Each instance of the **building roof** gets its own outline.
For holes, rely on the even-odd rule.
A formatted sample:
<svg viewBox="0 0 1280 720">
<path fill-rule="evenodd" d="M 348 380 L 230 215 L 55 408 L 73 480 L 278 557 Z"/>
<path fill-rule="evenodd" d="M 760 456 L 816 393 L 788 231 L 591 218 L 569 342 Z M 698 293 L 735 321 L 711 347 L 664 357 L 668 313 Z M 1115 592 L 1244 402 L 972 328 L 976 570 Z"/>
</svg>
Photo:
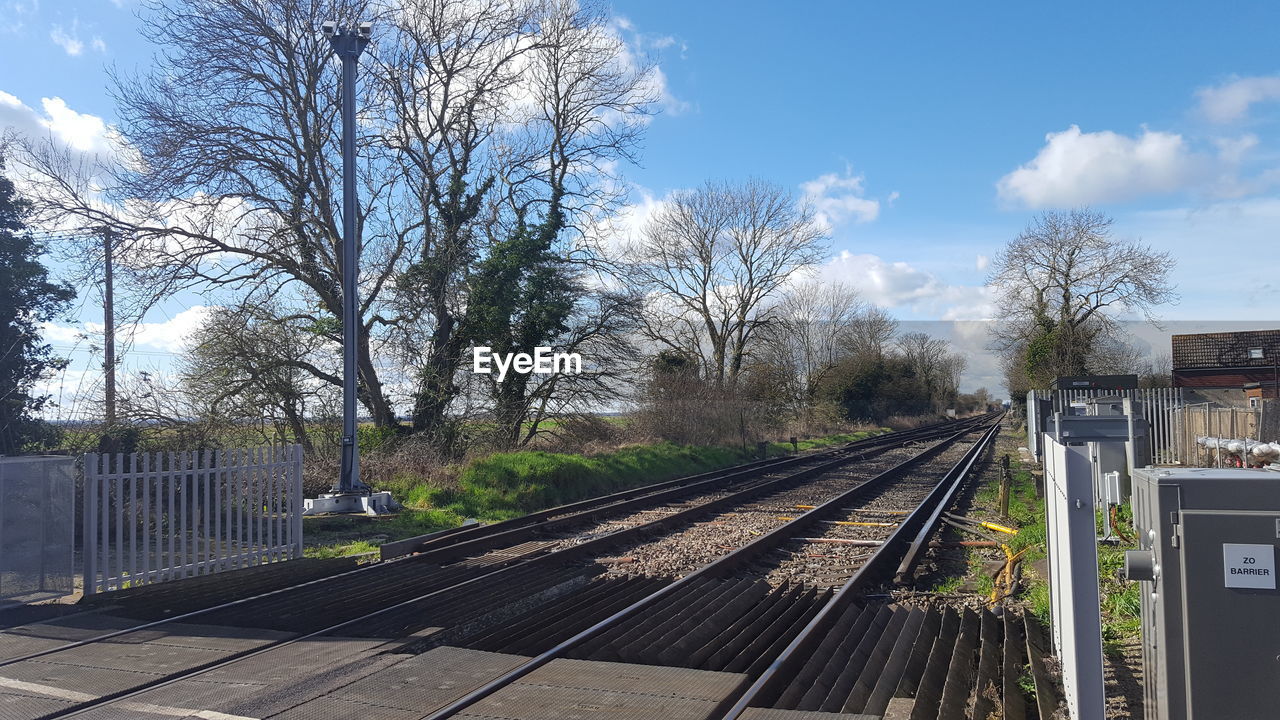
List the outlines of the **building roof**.
<svg viewBox="0 0 1280 720">
<path fill-rule="evenodd" d="M 1268 330 L 1172 335 L 1172 365 L 1174 370 L 1227 368 L 1272 367 L 1280 360 L 1280 329 Z M 1262 347 L 1262 358 L 1249 358 L 1249 348 Z"/>
</svg>

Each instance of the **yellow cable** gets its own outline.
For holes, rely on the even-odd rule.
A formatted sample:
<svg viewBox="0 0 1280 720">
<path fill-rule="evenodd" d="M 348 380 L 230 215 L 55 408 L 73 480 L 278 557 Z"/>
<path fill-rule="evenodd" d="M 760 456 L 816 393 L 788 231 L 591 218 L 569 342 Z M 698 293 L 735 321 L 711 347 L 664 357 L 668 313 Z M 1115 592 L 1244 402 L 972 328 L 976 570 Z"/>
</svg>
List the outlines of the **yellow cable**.
<svg viewBox="0 0 1280 720">
<path fill-rule="evenodd" d="M 984 521 L 979 524 L 985 528 L 1004 533 L 1012 535 L 1015 535 L 1020 531 L 1017 529 Z"/>
</svg>

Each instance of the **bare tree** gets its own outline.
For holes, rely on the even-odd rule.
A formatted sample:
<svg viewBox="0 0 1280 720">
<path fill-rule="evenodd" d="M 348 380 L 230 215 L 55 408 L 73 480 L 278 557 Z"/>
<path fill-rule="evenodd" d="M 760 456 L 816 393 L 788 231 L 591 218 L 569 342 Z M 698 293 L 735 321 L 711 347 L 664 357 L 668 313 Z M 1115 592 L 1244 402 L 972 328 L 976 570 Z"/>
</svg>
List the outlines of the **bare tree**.
<svg viewBox="0 0 1280 720">
<path fill-rule="evenodd" d="M 115 89 L 123 134 L 133 159 L 113 169 L 112 206 L 87 193 L 55 165 L 33 156 L 34 170 L 46 185 L 41 200 L 46 211 L 80 219 L 84 225 L 107 225 L 131 240 L 130 262 L 139 272 L 149 272 L 155 287 L 248 295 L 271 294 L 286 314 L 276 321 L 283 326 L 316 328 L 335 338 L 340 335 L 341 297 L 336 248 L 341 236 L 337 188 L 336 75 L 330 66 L 331 50 L 315 29 L 323 20 L 372 12 L 364 2 L 189 0 L 177 3 L 149 2 L 143 17 L 145 31 L 163 49 L 144 76 L 117 76 Z M 378 425 L 394 425 L 395 416 L 374 363 L 373 328 L 382 288 L 396 272 L 410 247 L 387 231 L 369 209 L 379 207 L 384 187 L 368 137 L 360 139 L 366 202 L 363 209 L 362 341 L 357 349 L 360 398 Z M 315 375 L 327 383 L 335 378 Z"/>
<path fill-rule="evenodd" d="M 870 305 L 855 316 L 842 340 L 846 352 L 855 356 L 877 359 L 882 358 L 891 346 L 899 328 L 899 322 L 886 311 L 878 306 Z"/>
<path fill-rule="evenodd" d="M 960 376 L 965 366 L 965 358 L 951 352 L 951 346 L 947 341 L 921 332 L 912 332 L 900 335 L 895 342 L 898 353 L 913 369 L 935 412 L 940 412 L 953 403 L 957 392 Z"/>
<path fill-rule="evenodd" d="M 600 362 L 600 358 L 623 358 L 634 355 L 624 334 L 633 328 L 634 298 L 593 285 L 584 276 L 598 261 L 589 247 L 577 241 L 601 213 L 611 211 L 620 198 L 609 183 L 583 182 L 603 172 L 602 164 L 630 155 L 653 97 L 648 66 L 631 63 L 621 39 L 607 29 L 607 19 L 599 11 L 568 0 L 555 0 L 539 26 L 538 47 L 530 53 L 522 80 L 529 93 L 522 105 L 525 124 L 539 127 L 538 140 L 512 152 L 517 159 L 501 176 L 502 203 L 512 221 L 504 227 L 505 236 L 487 247 L 485 256 L 471 273 L 463 333 L 472 344 L 491 346 L 495 352 L 516 352 L 543 345 L 583 353 L 590 367 L 587 373 L 539 377 L 512 373 L 490 387 L 497 436 L 504 445 L 521 444 L 531 440 L 550 411 L 579 412 L 593 404 L 597 410 L 617 388 L 618 359 Z"/>
<path fill-rule="evenodd" d="M 331 380 L 323 382 L 324 378 L 337 375 L 333 349 L 324 338 L 310 333 L 283 334 L 275 319 L 280 315 L 267 304 L 245 303 L 238 307 L 214 309 L 194 335 L 183 361 L 180 376 L 185 391 L 197 399 L 200 415 L 238 423 L 263 422 L 273 426 L 275 437 L 302 444 L 309 454 L 315 449 L 307 427 L 308 422 L 322 417 L 335 406 L 336 394 Z"/>
<path fill-rule="evenodd" d="M 484 0 L 476 4 L 454 0 L 412 0 L 404 4 L 400 32 L 380 45 L 379 88 L 389 147 L 395 153 L 394 178 L 404 193 L 386 213 L 394 233 L 414 248 L 396 281 L 396 301 L 401 312 L 388 322 L 394 329 L 403 360 L 415 368 L 417 384 L 413 394 L 412 419 L 416 428 L 437 436 L 439 444 L 448 444 L 451 433 L 445 414 L 460 390 L 455 379 L 467 338 L 460 327 L 466 303 L 466 276 L 491 235 L 488 227 L 500 214 L 492 191 L 497 178 L 500 124 L 518 86 L 520 73 L 532 45 L 537 5 Z"/>
<path fill-rule="evenodd" d="M 1173 372 L 1171 355 L 1167 353 L 1160 353 L 1148 359 L 1138 366 L 1139 382 L 1141 387 L 1147 388 L 1170 387 L 1173 381 Z"/>
<path fill-rule="evenodd" d="M 1111 311 L 1136 312 L 1154 321 L 1153 312 L 1159 306 L 1177 299 L 1168 278 L 1175 261 L 1169 253 L 1159 252 L 1139 242 L 1118 240 L 1112 236 L 1112 219 L 1089 209 L 1044 213 L 1003 249 L 993 262 L 988 284 L 996 289 L 997 320 L 992 333 L 996 350 L 1020 357 L 1029 381 L 1042 387 L 1055 377 L 1092 373 L 1095 353 L 1106 339 L 1116 339 L 1120 327 Z"/>
<path fill-rule="evenodd" d="M 720 387 L 734 386 L 759 331 L 779 318 L 775 306 L 786 282 L 797 272 L 819 262 L 824 251 L 825 231 L 815 222 L 812 209 L 779 187 L 756 179 L 739 184 L 709 182 L 697 190 L 677 193 L 654 214 L 639 240 L 628 248 L 629 263 L 625 278 L 632 288 L 647 297 L 644 335 L 678 353 L 700 359 L 703 375 Z"/>
<path fill-rule="evenodd" d="M 754 365 L 758 368 L 769 367 L 782 371 L 770 374 L 776 384 L 782 383 L 786 388 L 778 388 L 788 396 L 788 409 L 798 417 L 812 410 L 817 389 L 836 365 L 847 348 L 847 337 L 868 310 L 853 288 L 841 282 L 828 283 L 817 280 L 810 280 L 796 285 L 784 294 L 774 310 L 778 321 L 764 329 Z"/>
</svg>

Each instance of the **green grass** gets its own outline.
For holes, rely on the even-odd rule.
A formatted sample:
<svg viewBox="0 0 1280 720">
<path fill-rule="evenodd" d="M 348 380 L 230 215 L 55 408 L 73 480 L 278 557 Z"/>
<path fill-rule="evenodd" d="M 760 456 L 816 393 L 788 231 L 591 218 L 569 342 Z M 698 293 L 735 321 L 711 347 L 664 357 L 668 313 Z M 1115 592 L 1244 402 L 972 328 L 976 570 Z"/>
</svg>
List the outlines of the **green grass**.
<svg viewBox="0 0 1280 720">
<path fill-rule="evenodd" d="M 464 518 L 474 518 L 486 522 L 502 520 L 547 508 L 642 485 L 726 467 L 751 459 L 738 448 L 684 446 L 667 443 L 627 447 L 610 453 L 591 456 L 533 451 L 498 453 L 473 461 L 460 472 L 456 487 L 442 488 L 419 484 L 406 489 L 402 502 L 411 507 L 437 508 Z M 850 442 L 872 436 L 874 431 L 835 435 L 801 442 L 802 450 Z M 770 446 L 770 454 L 779 455 L 791 450 L 789 444 L 775 443 Z"/>
<path fill-rule="evenodd" d="M 743 454 L 736 449 L 685 446 L 664 443 L 656 445 L 636 446 L 597 456 L 530 451 L 499 453 L 471 462 L 459 475 L 456 488 L 437 488 L 421 485 L 411 489 L 403 502 L 410 506 L 433 507 L 462 517 L 488 521 L 502 520 L 542 509 L 650 483 L 728 466 L 743 461 Z"/>
<path fill-rule="evenodd" d="M 1120 576 L 1125 550 L 1132 549 L 1132 545 L 1099 544 L 1098 549 L 1098 567 L 1104 648 L 1111 653 L 1118 652 L 1121 646 L 1137 638 L 1140 632 L 1141 590 L 1138 583 L 1122 580 Z M 1028 563 L 1046 557 L 1046 526 L 1044 501 L 1036 496 L 1034 477 L 1017 456 L 1011 455 L 1011 472 L 1012 476 L 1010 514 L 1020 527 L 1020 532 L 1008 543 L 1014 552 L 1033 545 L 1022 558 Z M 1046 626 L 1050 624 L 1050 605 L 1047 578 L 1031 577 L 1024 573 L 1025 597 L 1033 614 Z M 1120 529 L 1129 537 L 1133 537 L 1131 513 L 1127 505 L 1119 510 Z M 1100 536 L 1101 518 L 1099 514 L 1098 523 Z"/>
<path fill-rule="evenodd" d="M 304 517 L 305 556 L 321 558 L 339 557 L 375 551 L 379 545 L 457 526 L 464 519 L 449 512 L 433 509 L 407 509 L 394 515 L 382 517 L 347 515 Z"/>
<path fill-rule="evenodd" d="M 358 540 L 348 543 L 305 548 L 304 557 L 324 559 L 377 552 L 378 545 L 366 540 Z"/>
<path fill-rule="evenodd" d="M 891 432 L 890 428 L 882 427 L 874 431 L 860 431 L 852 433 L 838 434 L 817 438 L 799 440 L 795 447 L 801 452 L 864 439 L 879 434 Z M 792 452 L 793 448 L 792 444 L 788 442 L 777 442 L 768 444 L 768 451 L 770 455 L 778 455 Z"/>
<path fill-rule="evenodd" d="M 959 576 L 951 576 L 937 582 L 932 589 L 932 592 L 943 594 L 954 594 L 959 592 L 964 579 Z"/>
<path fill-rule="evenodd" d="M 1050 621 L 1050 606 L 1048 580 L 1033 571 L 1028 572 L 1032 562 L 1045 558 L 1047 528 L 1044 500 L 1037 495 L 1035 477 L 1029 468 L 1023 465 L 1018 453 L 1010 453 L 1010 491 L 1009 516 L 1019 528 L 1018 534 L 1009 539 L 1008 544 L 1012 552 L 1017 553 L 1026 549 L 1021 559 L 1023 566 L 1021 595 L 1029 605 L 1030 612 L 1046 627 Z M 1019 445 L 1025 445 L 1025 434 L 1014 436 Z"/>
<path fill-rule="evenodd" d="M 1098 558 L 1100 601 L 1102 613 L 1104 650 L 1112 654 L 1120 653 L 1122 646 L 1139 638 L 1141 625 L 1141 588 L 1139 583 L 1122 579 L 1125 550 L 1135 549 L 1136 545 L 1122 542 L 1121 544 L 1100 544 L 1098 548 Z M 1134 538 L 1130 506 L 1122 505 L 1117 514 L 1118 523 L 1114 534 Z M 1101 537 L 1102 519 L 1100 511 L 1097 518 L 1099 533 Z"/>
</svg>

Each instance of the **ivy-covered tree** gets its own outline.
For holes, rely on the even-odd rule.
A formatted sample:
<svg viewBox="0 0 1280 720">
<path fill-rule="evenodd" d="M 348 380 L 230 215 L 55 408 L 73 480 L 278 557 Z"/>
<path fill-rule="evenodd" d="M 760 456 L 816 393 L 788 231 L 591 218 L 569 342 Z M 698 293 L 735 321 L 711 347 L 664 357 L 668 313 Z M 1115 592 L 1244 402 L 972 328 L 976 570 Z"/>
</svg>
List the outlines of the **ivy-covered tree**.
<svg viewBox="0 0 1280 720">
<path fill-rule="evenodd" d="M 554 252 L 555 242 L 565 224 L 558 192 L 553 195 L 549 211 L 541 222 L 530 225 L 521 219 L 511 236 L 496 244 L 478 267 L 472 279 L 465 326 L 473 344 L 490 346 L 495 354 L 530 352 L 536 347 L 550 345 L 562 339 L 569 329 L 569 319 L 583 291 L 564 260 Z M 501 445 L 515 445 L 520 439 L 521 431 L 529 413 L 529 374 L 510 373 L 492 388 L 498 439 Z"/>
<path fill-rule="evenodd" d="M 12 181 L 0 174 L 0 287 L 3 291 L 0 295 L 0 454 L 10 455 L 47 444 L 54 437 L 53 428 L 36 416 L 49 402 L 49 396 L 36 394 L 35 385 L 40 379 L 65 366 L 65 359 L 56 357 L 40 335 L 40 323 L 50 320 L 61 312 L 75 295 L 70 285 L 52 282 L 47 270 L 39 259 L 43 249 L 27 230 L 24 220 L 29 208 L 28 203 L 18 196 Z"/>
<path fill-rule="evenodd" d="M 1118 344 L 1123 344 L 1125 333 L 1115 310 L 1141 314 L 1149 321 L 1155 320 L 1155 310 L 1178 297 L 1168 277 L 1175 263 L 1173 256 L 1135 240 L 1115 238 L 1111 218 L 1087 208 L 1041 214 L 994 258 L 988 280 L 996 302 L 996 322 L 992 327 L 993 348 L 1005 357 L 1006 381 L 1015 403 L 1031 388 L 1046 388 L 1055 378 L 1116 370 L 1111 359 Z"/>
</svg>

